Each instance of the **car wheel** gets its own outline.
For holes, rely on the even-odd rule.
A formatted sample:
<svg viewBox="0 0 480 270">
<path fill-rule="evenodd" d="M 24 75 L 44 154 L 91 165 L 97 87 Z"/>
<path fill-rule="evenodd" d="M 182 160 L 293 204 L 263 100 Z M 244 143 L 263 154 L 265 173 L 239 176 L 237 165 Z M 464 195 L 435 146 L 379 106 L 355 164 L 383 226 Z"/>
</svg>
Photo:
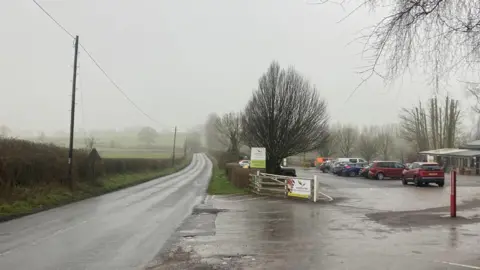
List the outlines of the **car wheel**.
<svg viewBox="0 0 480 270">
<path fill-rule="evenodd" d="M 417 178 L 418 177 L 414 176 L 413 181 L 415 185 L 415 186 L 419 187 L 421 184 Z"/>
<path fill-rule="evenodd" d="M 440 182 L 437 183 L 439 187 L 444 187 L 444 181 Z"/>
<path fill-rule="evenodd" d="M 404 175 L 402 178 L 402 183 L 403 185 L 407 185 L 408 183 Z"/>
<path fill-rule="evenodd" d="M 351 177 L 355 177 L 356 175 L 354 171 L 353 171 L 349 173 L 350 178 Z"/>
<path fill-rule="evenodd" d="M 384 174 L 382 173 L 378 173 L 376 178 L 379 180 L 383 180 L 384 178 Z"/>
</svg>

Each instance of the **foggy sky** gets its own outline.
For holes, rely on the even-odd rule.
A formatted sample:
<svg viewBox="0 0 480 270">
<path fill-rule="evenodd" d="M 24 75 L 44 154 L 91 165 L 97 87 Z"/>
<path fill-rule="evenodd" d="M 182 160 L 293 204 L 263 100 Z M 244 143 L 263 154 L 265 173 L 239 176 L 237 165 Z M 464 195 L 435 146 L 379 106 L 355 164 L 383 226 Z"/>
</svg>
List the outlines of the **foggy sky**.
<svg viewBox="0 0 480 270">
<path fill-rule="evenodd" d="M 380 78 L 372 78 L 346 103 L 346 98 L 362 80 L 357 72 L 369 63 L 360 55 L 363 44 L 358 42 L 347 45 L 358 36 L 360 30 L 379 21 L 386 12 L 371 13 L 367 10 L 360 10 L 341 23 L 336 23 L 346 16 L 353 6 L 323 5 L 308 5 L 302 0 L 194 0 L 181 1 L 147 0 L 39 0 L 38 2 L 73 34 L 80 36 L 80 41 L 136 104 L 160 123 L 154 123 L 135 109 L 110 83 L 83 51 L 80 51 L 77 102 L 77 127 L 86 129 L 107 128 L 118 128 L 135 125 L 148 125 L 159 129 L 177 126 L 184 129 L 204 122 L 210 112 L 224 113 L 243 109 L 260 77 L 272 60 L 278 60 L 283 68 L 292 65 L 315 84 L 328 103 L 328 108 L 333 122 L 364 124 L 379 124 L 397 122 L 399 109 L 431 96 L 432 89 L 421 74 L 406 75 L 403 80 L 387 87 Z M 0 124 L 6 124 L 12 128 L 50 131 L 68 129 L 73 56 L 73 41 L 42 12 L 31 0 L 1 0 L 0 5 Z M 460 84 L 453 82 L 447 89 L 451 95 L 464 101 L 465 96 Z"/>
</svg>

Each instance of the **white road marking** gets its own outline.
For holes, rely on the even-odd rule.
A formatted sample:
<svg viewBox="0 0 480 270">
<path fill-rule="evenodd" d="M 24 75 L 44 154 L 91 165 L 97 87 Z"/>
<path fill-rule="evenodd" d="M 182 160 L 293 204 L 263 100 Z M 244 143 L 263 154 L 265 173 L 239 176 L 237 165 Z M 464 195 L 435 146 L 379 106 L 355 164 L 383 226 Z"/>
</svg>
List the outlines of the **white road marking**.
<svg viewBox="0 0 480 270">
<path fill-rule="evenodd" d="M 472 269 L 480 269 L 480 267 L 478 266 L 468 265 L 456 263 L 443 261 L 436 261 L 434 262 L 440 263 L 447 264 L 449 265 L 462 267 Z"/>
<path fill-rule="evenodd" d="M 321 192 L 317 192 L 319 193 L 325 197 L 330 201 L 331 201 L 335 200 L 330 196 L 324 193 Z"/>
</svg>

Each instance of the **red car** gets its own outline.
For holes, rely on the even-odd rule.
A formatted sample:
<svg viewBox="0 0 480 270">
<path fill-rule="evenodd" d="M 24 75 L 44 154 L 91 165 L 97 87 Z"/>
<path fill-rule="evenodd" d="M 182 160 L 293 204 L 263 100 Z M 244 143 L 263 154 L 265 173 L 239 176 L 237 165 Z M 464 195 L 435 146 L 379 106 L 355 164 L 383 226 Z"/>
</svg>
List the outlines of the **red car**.
<svg viewBox="0 0 480 270">
<path fill-rule="evenodd" d="M 369 169 L 368 173 L 368 177 L 380 180 L 382 180 L 385 178 L 398 178 L 398 179 L 402 178 L 402 173 L 405 168 L 405 167 L 402 163 L 394 161 L 377 161 L 373 162 Z"/>
<path fill-rule="evenodd" d="M 433 162 L 414 162 L 403 172 L 402 183 L 403 185 L 407 185 L 409 182 L 413 182 L 417 186 L 426 185 L 424 184 L 434 183 L 438 185 L 439 187 L 443 187 L 445 182 L 444 179 L 444 172 L 442 168 L 437 163 Z"/>
</svg>

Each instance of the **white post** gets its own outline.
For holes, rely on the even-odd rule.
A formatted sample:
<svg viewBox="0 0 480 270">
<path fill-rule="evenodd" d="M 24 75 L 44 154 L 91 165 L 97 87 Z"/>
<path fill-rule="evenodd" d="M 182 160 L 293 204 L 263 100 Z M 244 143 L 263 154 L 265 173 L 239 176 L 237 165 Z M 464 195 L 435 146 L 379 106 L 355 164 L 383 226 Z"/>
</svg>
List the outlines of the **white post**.
<svg viewBox="0 0 480 270">
<path fill-rule="evenodd" d="M 313 187 L 314 192 L 313 197 L 313 201 L 316 202 L 317 200 L 317 175 L 314 175 L 313 182 L 314 180 Z"/>
</svg>

